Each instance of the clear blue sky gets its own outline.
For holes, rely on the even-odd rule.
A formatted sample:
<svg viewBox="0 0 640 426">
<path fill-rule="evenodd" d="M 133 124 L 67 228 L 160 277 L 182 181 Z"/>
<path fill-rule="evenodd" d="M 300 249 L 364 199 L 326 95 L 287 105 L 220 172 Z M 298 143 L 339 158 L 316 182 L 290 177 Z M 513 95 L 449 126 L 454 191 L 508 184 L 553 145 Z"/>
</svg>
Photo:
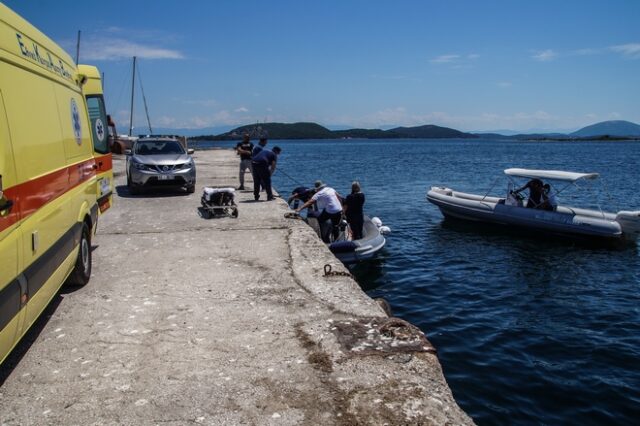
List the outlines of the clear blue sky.
<svg viewBox="0 0 640 426">
<path fill-rule="evenodd" d="M 105 75 L 106 103 L 122 131 L 127 130 L 132 56 L 136 54 L 153 126 L 196 128 L 239 125 L 265 121 L 289 122 L 312 121 L 325 125 L 374 128 L 386 126 L 434 124 L 469 131 L 512 129 L 517 131 L 540 130 L 573 130 L 600 121 L 616 119 L 640 122 L 640 0 L 490 0 L 410 1 L 334 0 L 316 1 L 290 0 L 254 1 L 236 0 L 76 1 L 12 0 L 3 2 L 75 55 L 76 33 L 82 31 L 80 62 L 97 65 Z M 136 110 L 136 126 L 143 126 L 142 108 Z"/>
</svg>

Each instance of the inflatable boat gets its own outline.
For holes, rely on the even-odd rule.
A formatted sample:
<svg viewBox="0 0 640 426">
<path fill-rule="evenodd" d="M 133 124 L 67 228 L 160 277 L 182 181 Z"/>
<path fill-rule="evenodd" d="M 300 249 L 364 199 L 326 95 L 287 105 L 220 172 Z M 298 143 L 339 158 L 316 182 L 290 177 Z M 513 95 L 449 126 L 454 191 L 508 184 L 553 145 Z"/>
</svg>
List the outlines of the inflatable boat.
<svg viewBox="0 0 640 426">
<path fill-rule="evenodd" d="M 611 213 L 600 210 L 580 208 L 558 205 L 548 210 L 540 208 L 528 208 L 518 199 L 510 184 L 505 198 L 459 192 L 446 187 L 434 186 L 427 192 L 427 200 L 437 206 L 445 217 L 450 217 L 468 221 L 482 222 L 520 228 L 531 231 L 578 238 L 577 239 L 622 241 L 635 243 L 640 233 L 640 211 L 622 211 Z M 579 181 L 597 179 L 599 175 L 595 173 L 581 173 L 547 170 L 512 169 L 504 170 L 506 176 L 553 181 L 568 184 L 561 190 L 555 190 L 558 193 Z"/>
<path fill-rule="evenodd" d="M 381 220 L 377 217 L 371 218 L 365 215 L 363 227 L 363 238 L 355 240 L 349 239 L 347 230 L 342 231 L 338 240 L 328 244 L 328 247 L 335 256 L 342 262 L 346 264 L 351 264 L 370 259 L 374 257 L 386 244 L 386 240 L 383 234 L 390 232 L 390 229 L 382 224 Z M 308 221 L 316 219 L 309 217 Z"/>
<path fill-rule="evenodd" d="M 349 226 L 345 220 L 341 220 L 339 235 L 337 239 L 331 243 L 327 243 L 327 246 L 338 259 L 345 264 L 353 264 L 373 258 L 386 244 L 385 234 L 392 232 L 388 226 L 384 226 L 381 220 L 376 217 L 371 218 L 365 214 L 363 226 L 363 237 L 354 241 L 351 237 Z M 296 217 L 304 220 L 321 238 L 323 234 L 327 235 L 331 233 L 331 225 L 328 221 L 322 225 L 318 222 L 317 217 L 318 212 L 311 208 L 311 212 L 304 210 L 299 213 L 290 213 L 291 217 Z M 301 205 L 301 200 L 295 200 L 290 203 L 290 207 L 293 211 Z"/>
</svg>

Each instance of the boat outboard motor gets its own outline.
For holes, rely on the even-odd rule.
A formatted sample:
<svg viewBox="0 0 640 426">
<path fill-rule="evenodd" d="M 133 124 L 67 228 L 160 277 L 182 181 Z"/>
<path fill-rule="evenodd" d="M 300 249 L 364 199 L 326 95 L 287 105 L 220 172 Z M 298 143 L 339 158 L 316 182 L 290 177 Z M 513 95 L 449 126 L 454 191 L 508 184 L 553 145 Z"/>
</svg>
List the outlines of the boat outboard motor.
<svg viewBox="0 0 640 426">
<path fill-rule="evenodd" d="M 619 211 L 616 216 L 616 220 L 620 225 L 624 238 L 629 241 L 633 241 L 637 240 L 640 236 L 640 211 Z"/>
</svg>

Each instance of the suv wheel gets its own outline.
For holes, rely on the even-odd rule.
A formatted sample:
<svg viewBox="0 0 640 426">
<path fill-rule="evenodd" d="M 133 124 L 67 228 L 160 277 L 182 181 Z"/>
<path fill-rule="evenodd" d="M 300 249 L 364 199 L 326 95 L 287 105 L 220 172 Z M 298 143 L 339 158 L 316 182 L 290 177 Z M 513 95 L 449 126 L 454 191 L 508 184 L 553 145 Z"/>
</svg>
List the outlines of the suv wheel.
<svg viewBox="0 0 640 426">
<path fill-rule="evenodd" d="M 128 174 L 127 175 L 127 186 L 131 195 L 134 195 L 139 194 L 140 191 L 139 190 L 132 182 Z"/>
</svg>

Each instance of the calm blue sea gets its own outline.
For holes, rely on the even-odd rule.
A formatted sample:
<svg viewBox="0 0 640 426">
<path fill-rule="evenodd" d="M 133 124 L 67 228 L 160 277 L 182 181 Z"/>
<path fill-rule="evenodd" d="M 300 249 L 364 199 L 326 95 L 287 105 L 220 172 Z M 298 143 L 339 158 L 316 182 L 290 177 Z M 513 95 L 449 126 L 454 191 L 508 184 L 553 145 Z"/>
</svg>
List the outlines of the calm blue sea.
<svg viewBox="0 0 640 426">
<path fill-rule="evenodd" d="M 623 250 L 588 248 L 561 241 L 514 237 L 507 233 L 444 222 L 439 210 L 424 199 L 429 186 L 442 184 L 464 192 L 506 194 L 506 183 L 502 170 L 511 167 L 554 169 L 600 173 L 606 190 L 597 196 L 583 191 L 561 193 L 560 202 L 593 206 L 599 204 L 611 211 L 640 209 L 640 142 L 526 142 L 482 140 L 339 140 L 331 141 L 270 141 L 284 148 L 274 180 L 276 187 L 283 196 L 300 183 L 311 185 L 320 178 L 346 196 L 352 180 L 359 180 L 366 195 L 365 210 L 393 229 L 381 258 L 354 269 L 357 279 L 371 297 L 385 297 L 396 315 L 418 325 L 435 345 L 448 382 L 458 403 L 480 425 L 636 424 L 640 418 L 640 255 L 637 246 Z M 216 143 L 228 147 L 232 143 Z"/>
</svg>

